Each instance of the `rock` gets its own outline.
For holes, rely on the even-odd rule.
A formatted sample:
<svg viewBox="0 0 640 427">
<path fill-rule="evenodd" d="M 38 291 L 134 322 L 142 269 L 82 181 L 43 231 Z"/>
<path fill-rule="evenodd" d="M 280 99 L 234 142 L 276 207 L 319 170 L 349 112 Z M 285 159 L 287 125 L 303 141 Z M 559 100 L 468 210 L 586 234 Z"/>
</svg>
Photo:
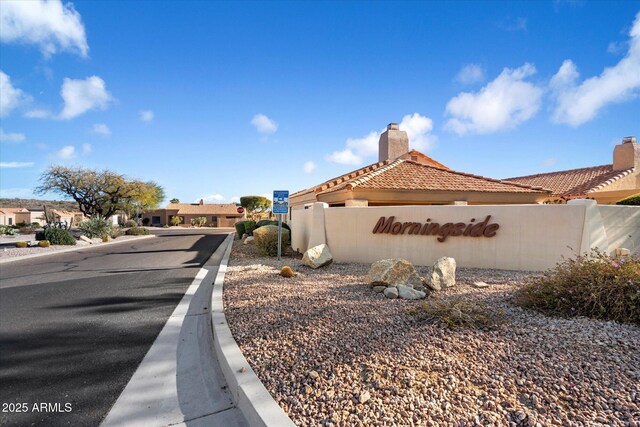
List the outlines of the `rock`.
<svg viewBox="0 0 640 427">
<path fill-rule="evenodd" d="M 403 285 L 412 287 L 422 285 L 422 280 L 417 274 L 414 267 L 409 261 L 402 259 L 388 259 L 379 261 L 373 263 L 367 277 L 371 286 L 392 286 Z"/>
<path fill-rule="evenodd" d="M 433 267 L 429 287 L 434 290 L 440 290 L 443 288 L 451 287 L 455 285 L 455 278 L 456 262 L 454 258 L 448 257 L 442 257 L 436 261 Z"/>
<path fill-rule="evenodd" d="M 103 242 L 101 238 L 95 238 L 91 239 L 91 241 L 93 244 L 99 244 Z"/>
<path fill-rule="evenodd" d="M 310 370 L 312 371 L 309 371 L 308 375 L 311 379 L 316 380 L 319 378 L 319 374 L 314 370 Z"/>
<path fill-rule="evenodd" d="M 316 269 L 329 264 L 333 261 L 333 259 L 328 246 L 325 244 L 320 244 L 322 245 L 315 246 L 307 250 L 304 254 L 302 260 L 303 264 L 311 268 Z"/>
<path fill-rule="evenodd" d="M 630 254 L 630 250 L 626 248 L 616 248 L 615 250 L 615 254 L 618 256 L 629 256 Z"/>
<path fill-rule="evenodd" d="M 425 292 L 418 291 L 410 287 L 403 285 L 399 285 L 396 287 L 398 294 L 398 296 L 403 299 L 408 299 L 412 300 L 421 299 L 427 297 Z"/>
<path fill-rule="evenodd" d="M 249 238 L 248 234 L 244 233 L 241 238 L 243 240 L 245 240 L 248 236 Z"/>
<path fill-rule="evenodd" d="M 398 291 L 396 287 L 387 287 L 383 292 L 386 298 L 387 297 L 389 299 L 393 299 L 398 298 Z"/>
<path fill-rule="evenodd" d="M 384 291 L 387 287 L 385 286 L 374 286 L 373 289 L 376 293 L 380 293 Z"/>
<path fill-rule="evenodd" d="M 244 244 L 249 244 L 254 242 L 254 238 L 253 236 L 250 236 L 246 237 L 243 243 Z"/>
<path fill-rule="evenodd" d="M 482 281 L 476 281 L 478 282 L 474 282 L 472 286 L 476 288 L 486 288 L 490 286 L 486 283 Z"/>
<path fill-rule="evenodd" d="M 365 391 L 361 393 L 360 394 L 358 399 L 361 404 L 362 404 L 368 401 L 371 397 L 370 393 L 367 391 Z"/>
<path fill-rule="evenodd" d="M 87 236 L 81 235 L 78 239 L 85 242 L 89 244 L 93 244 L 93 243 L 92 239 L 88 238 Z"/>
</svg>

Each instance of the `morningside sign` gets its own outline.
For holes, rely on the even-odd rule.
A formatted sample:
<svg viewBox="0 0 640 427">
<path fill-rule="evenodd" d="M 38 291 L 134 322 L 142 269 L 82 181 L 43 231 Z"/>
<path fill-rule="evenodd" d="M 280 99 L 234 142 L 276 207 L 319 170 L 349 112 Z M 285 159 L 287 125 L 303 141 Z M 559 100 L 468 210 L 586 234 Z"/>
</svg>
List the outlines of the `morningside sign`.
<svg viewBox="0 0 640 427">
<path fill-rule="evenodd" d="M 472 217 L 469 223 L 460 222 L 456 223 L 448 222 L 441 225 L 436 222 L 432 222 L 430 217 L 425 223 L 415 222 L 403 222 L 395 221 L 395 216 L 386 217 L 382 216 L 378 221 L 373 229 L 373 234 L 388 234 L 397 235 L 404 234 L 429 236 L 427 235 L 440 236 L 436 239 L 442 243 L 450 236 L 484 237 L 489 238 L 494 237 L 500 226 L 496 223 L 490 223 L 491 215 L 488 215 L 484 221 L 476 223 L 476 219 Z"/>
</svg>

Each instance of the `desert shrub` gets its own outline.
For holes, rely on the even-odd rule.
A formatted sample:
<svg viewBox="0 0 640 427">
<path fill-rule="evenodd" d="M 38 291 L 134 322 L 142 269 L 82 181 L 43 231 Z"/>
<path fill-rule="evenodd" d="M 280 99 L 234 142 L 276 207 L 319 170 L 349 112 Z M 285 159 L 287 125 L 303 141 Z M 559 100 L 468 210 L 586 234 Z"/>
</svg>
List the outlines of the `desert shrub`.
<svg viewBox="0 0 640 427">
<path fill-rule="evenodd" d="M 137 225 L 136 221 L 132 219 L 128 219 L 130 220 L 125 221 L 124 226 L 126 228 L 136 227 Z"/>
<path fill-rule="evenodd" d="M 0 234 L 9 235 L 15 235 L 15 229 L 10 226 L 0 226 Z"/>
<path fill-rule="evenodd" d="M 149 235 L 150 233 L 148 229 L 141 227 L 132 227 L 126 231 L 126 235 Z"/>
<path fill-rule="evenodd" d="M 295 274 L 293 270 L 288 266 L 284 266 L 280 271 L 280 275 L 284 277 L 289 278 L 295 276 Z"/>
<path fill-rule="evenodd" d="M 114 227 L 112 227 L 112 228 L 109 235 L 112 239 L 116 239 L 121 236 L 123 235 L 123 233 L 122 229 Z"/>
<path fill-rule="evenodd" d="M 110 220 L 95 217 L 81 222 L 78 226 L 82 233 L 84 235 L 89 238 L 101 238 L 106 235 L 110 234 L 112 227 Z"/>
<path fill-rule="evenodd" d="M 190 221 L 191 225 L 197 227 L 201 227 L 205 225 L 206 225 L 207 220 L 206 217 L 199 217 L 195 218 L 192 218 Z"/>
<path fill-rule="evenodd" d="M 18 241 L 20 242 L 16 242 L 16 247 L 19 248 L 26 248 L 28 245 L 26 241 Z"/>
<path fill-rule="evenodd" d="M 273 256 L 277 256 L 278 240 L 278 227 L 273 225 L 267 225 L 254 230 L 253 234 L 258 251 L 263 255 Z M 286 243 L 289 239 L 289 234 L 288 230 L 284 229 L 282 231 L 282 252 L 286 247 Z"/>
<path fill-rule="evenodd" d="M 150 218 L 147 217 L 142 219 L 142 223 L 144 226 L 148 226 L 150 222 Z"/>
<path fill-rule="evenodd" d="M 49 227 L 44 232 L 44 239 L 40 240 L 48 240 L 51 244 L 56 245 L 76 245 L 76 240 L 73 236 L 69 231 L 65 229 L 55 228 Z"/>
<path fill-rule="evenodd" d="M 177 226 L 179 225 L 181 221 L 179 216 L 175 216 L 175 215 L 170 218 L 170 224 L 173 226 Z"/>
<path fill-rule="evenodd" d="M 35 228 L 39 228 L 41 227 L 40 223 L 36 222 L 32 222 L 34 223 L 31 223 L 31 227 Z"/>
<path fill-rule="evenodd" d="M 235 226 L 236 232 L 238 238 L 242 238 L 242 237 L 245 233 L 245 228 L 244 221 L 238 221 L 240 222 L 236 222 L 234 226 Z"/>
<path fill-rule="evenodd" d="M 169 225 L 167 224 L 165 224 L 161 227 L 165 228 L 169 228 Z"/>
<path fill-rule="evenodd" d="M 492 309 L 486 303 L 466 299 L 460 296 L 446 298 L 441 297 L 428 300 L 412 311 L 420 320 L 424 320 L 438 324 L 451 329 L 459 327 L 463 327 L 483 329 L 488 329 L 493 328 L 505 322 L 504 314 L 501 309 Z"/>
<path fill-rule="evenodd" d="M 15 227 L 20 228 L 27 226 L 26 222 L 23 221 L 23 222 L 16 223 L 15 226 Z"/>
<path fill-rule="evenodd" d="M 22 226 L 21 228 L 20 226 L 19 232 L 22 234 L 31 234 L 35 233 L 35 229 L 33 227 L 29 226 Z"/>
<path fill-rule="evenodd" d="M 547 314 L 567 317 L 576 316 L 585 316 L 598 319 L 640 323 L 640 257 L 634 255 L 623 257 L 612 257 L 593 249 L 591 253 L 564 260 L 540 277 L 533 278 L 515 294 L 514 301 L 520 306 L 533 309 Z"/>
<path fill-rule="evenodd" d="M 255 228 L 259 228 L 266 225 L 278 225 L 278 221 L 276 220 L 262 220 L 257 222 Z M 283 222 L 282 227 L 290 231 L 291 231 L 290 226 L 287 224 Z"/>
<path fill-rule="evenodd" d="M 622 199 L 615 203 L 618 205 L 639 206 L 640 206 L 640 193 L 633 195 Z"/>
<path fill-rule="evenodd" d="M 46 248 L 46 247 L 50 247 L 50 242 L 47 240 L 42 240 L 38 242 L 38 246 Z"/>
<path fill-rule="evenodd" d="M 244 221 L 245 233 L 250 236 L 253 235 L 253 231 L 255 230 L 256 222 L 251 220 L 246 220 L 248 221 Z"/>
</svg>

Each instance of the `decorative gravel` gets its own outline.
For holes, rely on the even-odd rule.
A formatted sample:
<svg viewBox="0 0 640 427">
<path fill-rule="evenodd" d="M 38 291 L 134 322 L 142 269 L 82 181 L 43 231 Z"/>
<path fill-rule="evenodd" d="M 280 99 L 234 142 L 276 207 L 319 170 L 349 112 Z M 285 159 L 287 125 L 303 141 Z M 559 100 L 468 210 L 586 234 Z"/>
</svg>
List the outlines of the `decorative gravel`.
<svg viewBox="0 0 640 427">
<path fill-rule="evenodd" d="M 640 426 L 640 327 L 580 318 L 570 319 L 552 318 L 513 306 L 508 298 L 528 274 L 520 272 L 471 269 L 457 269 L 457 287 L 439 292 L 437 296 L 459 295 L 504 310 L 507 322 L 491 330 L 461 328 L 450 330 L 418 319 L 408 311 L 423 303 L 419 301 L 390 300 L 370 289 L 365 282 L 369 264 L 333 264 L 315 271 L 303 266 L 299 256 L 288 255 L 281 261 L 257 256 L 254 247 L 235 241 L 225 282 L 224 299 L 229 325 L 244 355 L 271 394 L 296 424 L 303 426 L 431 426 L 520 425 L 543 426 Z M 282 265 L 290 265 L 297 274 L 293 279 L 282 278 L 278 273 Z M 478 280 L 491 284 L 489 288 L 477 289 L 469 285 Z M 423 277 L 429 272 L 429 268 L 416 268 Z"/>
<path fill-rule="evenodd" d="M 87 246 L 100 246 L 102 242 L 97 243 L 98 238 L 94 244 L 90 244 L 80 241 L 79 240 L 76 246 L 61 245 L 52 245 L 49 247 L 43 248 L 37 246 L 37 242 L 33 239 L 29 239 L 21 238 L 21 236 L 17 236 L 15 242 L 22 241 L 31 241 L 34 246 L 23 248 L 18 248 L 13 245 L 4 245 L 0 246 L 0 259 L 7 258 L 11 258 L 57 251 L 72 248 L 79 248 Z M 130 240 L 139 238 L 139 236 L 129 236 L 125 235 L 117 238 L 116 241 L 120 242 L 121 241 Z"/>
</svg>

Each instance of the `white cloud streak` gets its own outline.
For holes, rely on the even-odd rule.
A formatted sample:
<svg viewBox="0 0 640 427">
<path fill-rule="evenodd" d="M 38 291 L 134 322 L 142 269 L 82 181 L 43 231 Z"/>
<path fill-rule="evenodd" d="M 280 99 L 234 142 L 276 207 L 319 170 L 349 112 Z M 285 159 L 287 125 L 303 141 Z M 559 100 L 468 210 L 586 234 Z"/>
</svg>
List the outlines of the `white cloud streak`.
<svg viewBox="0 0 640 427">
<path fill-rule="evenodd" d="M 308 174 L 312 172 L 316 169 L 317 165 L 312 161 L 308 161 L 304 163 L 303 168 L 306 174 L 307 172 Z"/>
<path fill-rule="evenodd" d="M 86 57 L 89 49 L 86 38 L 85 29 L 80 15 L 73 7 L 71 3 L 62 4 L 61 0 L 32 0 L 28 1 L 20 0 L 3 0 L 0 9 L 0 41 L 7 43 L 32 44 L 38 46 L 45 57 L 49 57 L 53 54 L 62 51 L 70 51 Z"/>
<path fill-rule="evenodd" d="M 201 199 L 206 203 L 220 203 L 225 200 L 224 196 L 218 193 L 214 194 L 208 195 L 202 197 L 195 201 L 195 203 L 198 203 Z"/>
<path fill-rule="evenodd" d="M 0 71 L 0 117 L 5 117 L 9 115 L 11 111 L 30 100 L 30 97 L 21 90 L 13 86 L 10 77 L 2 71 Z"/>
<path fill-rule="evenodd" d="M 74 146 L 69 145 L 64 147 L 55 153 L 55 157 L 62 160 L 69 160 L 73 159 L 78 155 Z"/>
<path fill-rule="evenodd" d="M 536 73 L 536 68 L 532 65 L 527 63 L 516 69 L 505 68 L 497 78 L 490 82 L 479 91 L 474 93 L 464 92 L 459 94 L 448 102 L 446 108 L 447 115 L 451 117 L 446 123 L 445 128 L 460 135 L 471 133 L 486 134 L 513 128 L 534 116 L 540 108 L 543 89 L 525 79 Z"/>
<path fill-rule="evenodd" d="M 63 84 L 61 91 L 61 95 L 64 101 L 64 107 L 60 115 L 60 119 L 72 119 L 90 110 L 100 109 L 105 110 L 114 99 L 106 89 L 106 85 L 103 79 L 97 76 L 92 76 L 82 80 L 76 80 L 65 78 Z"/>
<path fill-rule="evenodd" d="M 258 132 L 266 134 L 272 134 L 276 132 L 278 128 L 278 124 L 273 120 L 263 114 L 257 114 L 251 119 L 251 124 L 255 127 Z"/>
<path fill-rule="evenodd" d="M 455 80 L 463 84 L 472 84 L 482 82 L 485 80 L 485 74 L 483 69 L 480 65 L 476 64 L 468 64 L 463 67 L 456 76 Z"/>
<path fill-rule="evenodd" d="M 98 123 L 98 124 L 93 124 L 91 132 L 97 134 L 104 135 L 102 136 L 107 136 L 111 135 L 111 132 L 109 127 L 105 124 Z"/>
<path fill-rule="evenodd" d="M 630 34 L 629 48 L 625 56 L 614 66 L 605 68 L 600 75 L 589 78 L 578 84 L 579 73 L 575 64 L 570 60 L 565 60 L 550 82 L 550 87 L 556 102 L 552 118 L 554 122 L 566 124 L 575 127 L 594 119 L 602 109 L 611 104 L 623 102 L 638 96 L 640 92 L 640 11 L 636 16 Z"/>
<path fill-rule="evenodd" d="M 139 117 L 141 121 L 146 122 L 148 123 L 153 121 L 154 119 L 154 112 L 150 110 L 141 110 L 139 113 Z"/>
<path fill-rule="evenodd" d="M 34 162 L 0 162 L 0 168 L 19 168 L 32 167 L 34 164 Z"/>
<path fill-rule="evenodd" d="M 24 134 L 20 133 L 5 133 L 3 129 L 0 128 L 0 142 L 18 143 L 22 142 L 26 140 L 26 136 Z"/>
</svg>

